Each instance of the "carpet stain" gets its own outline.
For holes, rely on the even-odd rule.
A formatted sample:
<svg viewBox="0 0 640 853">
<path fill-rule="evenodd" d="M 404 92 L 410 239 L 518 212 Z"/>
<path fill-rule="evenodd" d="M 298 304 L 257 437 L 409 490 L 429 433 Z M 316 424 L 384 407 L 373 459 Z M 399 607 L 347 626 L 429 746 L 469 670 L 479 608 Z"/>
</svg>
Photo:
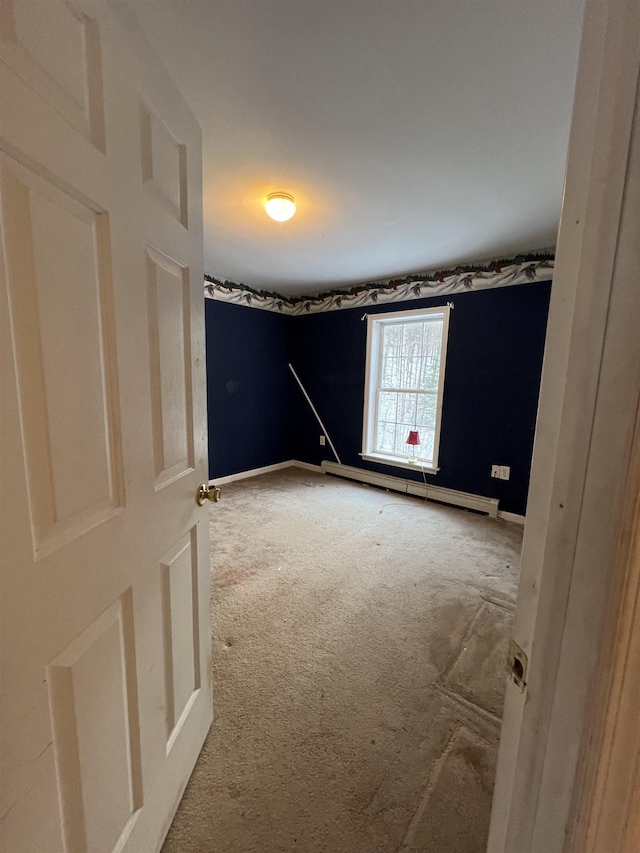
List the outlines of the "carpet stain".
<svg viewBox="0 0 640 853">
<path fill-rule="evenodd" d="M 484 853 L 488 834 L 493 778 L 492 770 L 496 760 L 496 750 L 461 725 L 455 732 L 425 791 L 422 799 L 413 817 L 400 850 L 407 853 Z"/>
<path fill-rule="evenodd" d="M 461 628 L 465 633 L 471 625 L 478 610 L 477 602 L 453 601 L 446 600 L 436 606 L 432 619 L 438 624 L 450 626 L 451 632 L 445 631 L 431 638 L 426 650 L 429 658 L 442 679 L 454 663 L 460 652 L 461 634 Z"/>
<path fill-rule="evenodd" d="M 214 722 L 164 845 L 163 853 L 390 853 L 482 853 L 486 844 L 505 679 L 502 656 L 509 634 L 521 543 L 520 527 L 410 497 L 394 496 L 394 507 L 379 515 L 386 496 L 379 490 L 324 476 L 287 469 L 225 486 L 222 502 L 211 509 Z"/>
<path fill-rule="evenodd" d="M 459 694 L 468 701 L 496 716 L 501 715 L 504 693 L 505 675 L 504 666 L 507 655 L 509 635 L 513 617 L 512 612 L 484 600 L 474 620 L 467 638 L 447 678 L 447 686 Z"/>
<path fill-rule="evenodd" d="M 467 763 L 475 775 L 483 790 L 491 793 L 492 787 L 492 780 L 488 779 L 485 765 L 486 757 L 486 750 L 476 745 L 467 745 L 461 748 L 461 756 Z"/>
</svg>

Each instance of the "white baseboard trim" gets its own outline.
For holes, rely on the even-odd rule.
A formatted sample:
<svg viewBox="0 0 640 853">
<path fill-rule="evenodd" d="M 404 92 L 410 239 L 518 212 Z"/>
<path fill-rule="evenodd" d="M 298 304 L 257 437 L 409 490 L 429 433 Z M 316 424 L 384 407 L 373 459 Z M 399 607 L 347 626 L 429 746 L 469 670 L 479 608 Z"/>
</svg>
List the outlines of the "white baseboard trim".
<svg viewBox="0 0 640 853">
<path fill-rule="evenodd" d="M 522 515 L 506 511 L 498 510 L 498 517 L 506 521 L 518 524 L 524 526 L 526 518 L 524 515 Z"/>
<path fill-rule="evenodd" d="M 493 518 L 498 518 L 498 500 L 446 488 L 418 482 L 336 463 L 326 461 L 322 463 L 322 468 L 325 472 L 346 478 L 383 487 L 394 491 L 423 497 L 432 500 L 474 510 L 485 513 Z"/>
<path fill-rule="evenodd" d="M 291 465 L 305 470 L 313 471 L 319 473 L 324 473 L 322 466 L 296 460 L 292 460 Z"/>
<path fill-rule="evenodd" d="M 291 460 L 258 468 L 244 471 L 210 480 L 208 484 L 218 486 L 272 472 L 293 466 L 294 462 Z"/>
<path fill-rule="evenodd" d="M 292 467 L 296 467 L 307 470 L 313 471 L 319 473 L 324 473 L 321 466 L 296 460 L 287 460 L 287 461 L 244 471 L 209 480 L 209 485 L 221 486 L 233 482 Z"/>
</svg>

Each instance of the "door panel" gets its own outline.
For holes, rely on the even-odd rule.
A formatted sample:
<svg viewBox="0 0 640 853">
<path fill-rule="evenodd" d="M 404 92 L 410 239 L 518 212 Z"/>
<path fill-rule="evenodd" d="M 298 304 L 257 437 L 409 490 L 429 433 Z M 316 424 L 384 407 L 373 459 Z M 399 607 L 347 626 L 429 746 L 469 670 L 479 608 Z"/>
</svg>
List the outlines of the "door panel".
<svg viewBox="0 0 640 853">
<path fill-rule="evenodd" d="M 143 804 L 137 686 L 131 595 L 131 588 L 48 665 L 47 671 L 55 753 L 61 791 L 65 842 L 69 851 L 99 851 L 115 849 L 129 832 Z"/>
<path fill-rule="evenodd" d="M 163 610 L 166 702 L 167 706 L 167 751 L 169 752 L 184 721 L 186 712 L 200 689 L 200 675 L 198 589 L 199 584 L 196 550 L 193 546 L 198 532 L 194 529 L 179 541 L 161 561 L 163 601 Z"/>
<path fill-rule="evenodd" d="M 143 103 L 140 107 L 141 125 L 141 159 L 143 180 L 146 192 L 161 205 L 179 222 L 186 228 L 188 227 L 188 204 L 186 158 L 186 146 L 178 141 L 167 125 Z"/>
<path fill-rule="evenodd" d="M 76 5 L 66 0 L 48 0 L 44 2 L 3 0 L 0 9 L 0 39 L 3 43 L 3 60 L 30 86 L 45 96 L 48 103 L 98 148 L 104 150 L 104 116 L 99 25 L 95 19 L 87 15 Z"/>
<path fill-rule="evenodd" d="M 110 853 L 154 853 L 159 849 L 211 721 L 208 528 L 207 509 L 196 506 L 196 486 L 207 478 L 202 276 L 201 144 L 199 128 L 168 77 L 132 25 L 104 0 L 0 0 L 0 237 L 0 338 L 2 377 L 0 532 L 3 546 L 2 585 L 2 842 L 10 853 Z"/>
<path fill-rule="evenodd" d="M 108 215 L 95 211 L 7 157 L 1 156 L 3 196 L 7 211 L 4 232 L 12 315 L 12 342 L 16 357 L 25 458 L 30 487 L 30 509 L 35 557 L 42 556 L 109 517 L 123 502 L 118 406 L 114 391 L 117 387 L 114 351 Z M 59 346 L 60 338 L 67 339 L 65 348 Z"/>
<path fill-rule="evenodd" d="M 160 488 L 193 468 L 193 429 L 192 420 L 189 270 L 147 246 L 147 263 L 149 306 L 149 326 L 152 390 L 153 437 L 156 478 L 156 488 Z"/>
</svg>

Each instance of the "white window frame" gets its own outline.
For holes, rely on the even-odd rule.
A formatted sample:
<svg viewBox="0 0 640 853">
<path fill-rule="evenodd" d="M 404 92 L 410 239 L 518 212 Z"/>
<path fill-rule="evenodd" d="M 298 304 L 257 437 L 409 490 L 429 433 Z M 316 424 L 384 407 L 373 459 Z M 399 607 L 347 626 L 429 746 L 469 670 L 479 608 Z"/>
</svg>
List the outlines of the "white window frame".
<svg viewBox="0 0 640 853">
<path fill-rule="evenodd" d="M 442 410 L 450 312 L 450 307 L 446 305 L 438 307 L 367 315 L 367 346 L 365 370 L 365 382 L 362 453 L 360 455 L 363 459 L 381 464 L 435 474 L 440 470 L 438 465 Z M 382 332 L 386 324 L 410 322 L 415 319 L 417 321 L 430 316 L 442 317 L 443 326 L 440 366 L 438 380 L 433 458 L 430 466 L 420 462 L 409 462 L 393 455 L 382 454 L 374 451 L 375 434 L 377 415 L 377 390 L 379 381 Z"/>
</svg>

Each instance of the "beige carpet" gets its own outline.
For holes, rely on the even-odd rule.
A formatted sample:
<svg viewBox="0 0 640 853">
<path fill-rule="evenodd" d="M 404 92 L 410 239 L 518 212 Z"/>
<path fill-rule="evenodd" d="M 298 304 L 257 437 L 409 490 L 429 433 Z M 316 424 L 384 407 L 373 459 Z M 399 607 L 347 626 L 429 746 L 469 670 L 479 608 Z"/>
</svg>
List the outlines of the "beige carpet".
<svg viewBox="0 0 640 853">
<path fill-rule="evenodd" d="M 221 503 L 211 509 L 213 648 L 215 721 L 163 849 L 164 853 L 392 853 L 481 853 L 485 850 L 505 679 L 503 668 L 516 588 L 522 529 L 504 522 L 294 468 L 225 486 Z"/>
</svg>

